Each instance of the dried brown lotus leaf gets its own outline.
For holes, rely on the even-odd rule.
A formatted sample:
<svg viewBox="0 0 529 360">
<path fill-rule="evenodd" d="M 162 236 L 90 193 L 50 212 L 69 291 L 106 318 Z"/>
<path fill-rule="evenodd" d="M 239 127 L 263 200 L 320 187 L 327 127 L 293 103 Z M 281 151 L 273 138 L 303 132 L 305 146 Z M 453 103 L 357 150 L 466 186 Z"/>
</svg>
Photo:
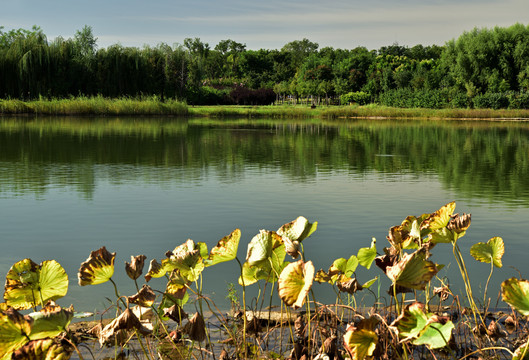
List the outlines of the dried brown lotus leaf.
<svg viewBox="0 0 529 360">
<path fill-rule="evenodd" d="M 206 334 L 205 323 L 203 317 L 197 312 L 189 321 L 184 327 L 183 331 L 188 335 L 191 340 L 202 342 L 206 339 Z"/>
<path fill-rule="evenodd" d="M 145 255 L 140 255 L 136 256 L 131 256 L 131 263 L 125 262 L 125 267 L 127 275 L 133 280 L 135 280 L 139 278 L 142 274 L 146 257 Z"/>
<path fill-rule="evenodd" d="M 141 322 L 131 309 L 127 308 L 120 316 L 116 318 L 102 329 L 99 333 L 99 340 L 101 347 L 113 337 L 117 335 L 120 331 L 137 330 L 140 334 L 145 335 L 151 333 L 151 330 L 147 329 Z"/>
<path fill-rule="evenodd" d="M 164 266 L 159 263 L 155 258 L 150 261 L 150 265 L 147 273 L 145 276 L 146 281 L 148 282 L 153 278 L 159 278 L 164 276 L 168 272 L 167 271 Z"/>
<path fill-rule="evenodd" d="M 74 350 L 72 346 L 65 346 L 64 344 L 48 338 L 49 339 L 44 339 L 31 341 L 15 351 L 9 359 L 16 360 L 66 360 L 70 358 Z"/>
<path fill-rule="evenodd" d="M 141 289 L 140 289 L 138 293 L 132 296 L 128 297 L 129 302 L 135 304 L 145 307 L 151 307 L 154 302 L 156 298 L 156 295 L 149 285 L 143 285 Z"/>
</svg>

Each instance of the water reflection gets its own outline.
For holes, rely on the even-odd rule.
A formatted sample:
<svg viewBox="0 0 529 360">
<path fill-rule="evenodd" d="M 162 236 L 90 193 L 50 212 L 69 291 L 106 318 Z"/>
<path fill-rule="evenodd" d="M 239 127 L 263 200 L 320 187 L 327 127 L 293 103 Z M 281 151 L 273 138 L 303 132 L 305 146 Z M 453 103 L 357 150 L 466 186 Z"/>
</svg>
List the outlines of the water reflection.
<svg viewBox="0 0 529 360">
<path fill-rule="evenodd" d="M 514 206 L 527 206 L 529 199 L 529 124 L 509 122 L 466 122 L 363 120 L 335 122 L 288 122 L 239 120 L 235 121 L 144 119 L 46 119 L 41 120 L 13 119 L 1 119 L 0 126 L 0 194 L 11 196 L 30 194 L 41 196 L 51 187 L 65 187 L 73 189 L 87 199 L 92 198 L 98 179 L 106 179 L 115 184 L 134 181 L 161 183 L 168 182 L 198 182 L 214 175 L 218 181 L 232 182 L 242 178 L 247 168 L 270 169 L 297 183 L 308 182 L 329 172 L 345 172 L 358 178 L 371 171 L 385 175 L 406 173 L 418 175 L 437 174 L 447 189 L 455 191 L 463 197 L 486 199 L 490 202 L 501 201 Z"/>
</svg>

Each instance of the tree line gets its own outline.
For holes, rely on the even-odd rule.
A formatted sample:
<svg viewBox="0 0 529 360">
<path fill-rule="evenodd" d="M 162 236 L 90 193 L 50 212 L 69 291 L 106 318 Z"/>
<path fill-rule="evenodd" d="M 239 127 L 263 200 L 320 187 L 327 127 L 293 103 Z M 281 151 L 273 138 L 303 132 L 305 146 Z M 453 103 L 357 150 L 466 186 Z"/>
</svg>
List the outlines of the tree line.
<svg viewBox="0 0 529 360">
<path fill-rule="evenodd" d="M 198 38 L 185 38 L 182 44 L 169 45 L 161 43 L 156 46 L 127 47 L 117 44 L 99 49 L 91 27 L 85 26 L 69 39 L 58 37 L 50 41 L 40 28 L 5 30 L 0 26 L 0 97 L 26 100 L 38 98 L 64 98 L 76 96 L 132 97 L 155 96 L 163 100 L 168 98 L 181 100 L 191 104 L 269 104 L 275 102 L 296 102 L 304 98 L 316 103 L 366 104 L 376 102 L 387 106 L 441 108 L 450 107 L 501 108 L 529 108 L 529 27 L 519 23 L 508 27 L 476 28 L 442 45 L 408 47 L 394 44 L 373 51 L 361 46 L 351 49 L 320 48 L 318 44 L 307 39 L 289 42 L 280 49 L 248 50 L 245 45 L 230 39 L 221 41 L 212 48 Z"/>
</svg>

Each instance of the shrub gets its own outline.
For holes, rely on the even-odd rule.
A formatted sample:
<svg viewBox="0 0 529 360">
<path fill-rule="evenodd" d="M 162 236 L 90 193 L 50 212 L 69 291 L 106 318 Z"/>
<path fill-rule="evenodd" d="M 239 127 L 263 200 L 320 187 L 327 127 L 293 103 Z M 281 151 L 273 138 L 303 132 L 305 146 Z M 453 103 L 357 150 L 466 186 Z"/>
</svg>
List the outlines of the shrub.
<svg viewBox="0 0 529 360">
<path fill-rule="evenodd" d="M 346 105 L 351 103 L 355 103 L 359 105 L 365 105 L 369 103 L 371 99 L 371 95 L 369 93 L 361 91 L 356 91 L 358 92 L 350 92 L 346 94 L 341 95 L 340 98 L 340 102 L 342 105 Z"/>
</svg>

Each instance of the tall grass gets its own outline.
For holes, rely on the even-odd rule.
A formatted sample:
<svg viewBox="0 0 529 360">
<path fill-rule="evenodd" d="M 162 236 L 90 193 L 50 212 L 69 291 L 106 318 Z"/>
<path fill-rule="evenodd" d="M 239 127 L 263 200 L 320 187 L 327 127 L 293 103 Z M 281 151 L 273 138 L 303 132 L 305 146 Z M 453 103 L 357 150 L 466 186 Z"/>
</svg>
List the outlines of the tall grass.
<svg viewBox="0 0 529 360">
<path fill-rule="evenodd" d="M 17 100 L 0 100 L 0 114 L 24 114 L 47 115 L 178 115 L 183 116 L 187 115 L 188 109 L 186 104 L 175 100 L 169 100 L 162 102 L 158 97 L 150 97 L 137 99 L 129 98 L 109 99 L 101 96 L 91 97 L 86 97 L 82 96 L 68 99 L 53 99 L 49 100 L 41 99 L 32 101 L 24 102 Z"/>
<path fill-rule="evenodd" d="M 174 100 L 161 101 L 158 97 L 128 98 L 109 99 L 101 96 L 89 97 L 82 96 L 65 99 L 41 99 L 27 102 L 16 100 L 0 100 L 0 114 L 5 115 L 27 114 L 34 115 L 134 115 L 161 115 L 184 116 L 218 118 L 245 118 L 300 119 L 310 118 L 318 119 L 357 118 L 385 118 L 408 119 L 412 118 L 439 119 L 529 119 L 529 109 L 444 109 L 402 108 L 390 107 L 373 104 L 362 106 L 321 106 L 314 108 L 304 105 L 239 106 L 190 106 L 182 102 Z"/>
</svg>

